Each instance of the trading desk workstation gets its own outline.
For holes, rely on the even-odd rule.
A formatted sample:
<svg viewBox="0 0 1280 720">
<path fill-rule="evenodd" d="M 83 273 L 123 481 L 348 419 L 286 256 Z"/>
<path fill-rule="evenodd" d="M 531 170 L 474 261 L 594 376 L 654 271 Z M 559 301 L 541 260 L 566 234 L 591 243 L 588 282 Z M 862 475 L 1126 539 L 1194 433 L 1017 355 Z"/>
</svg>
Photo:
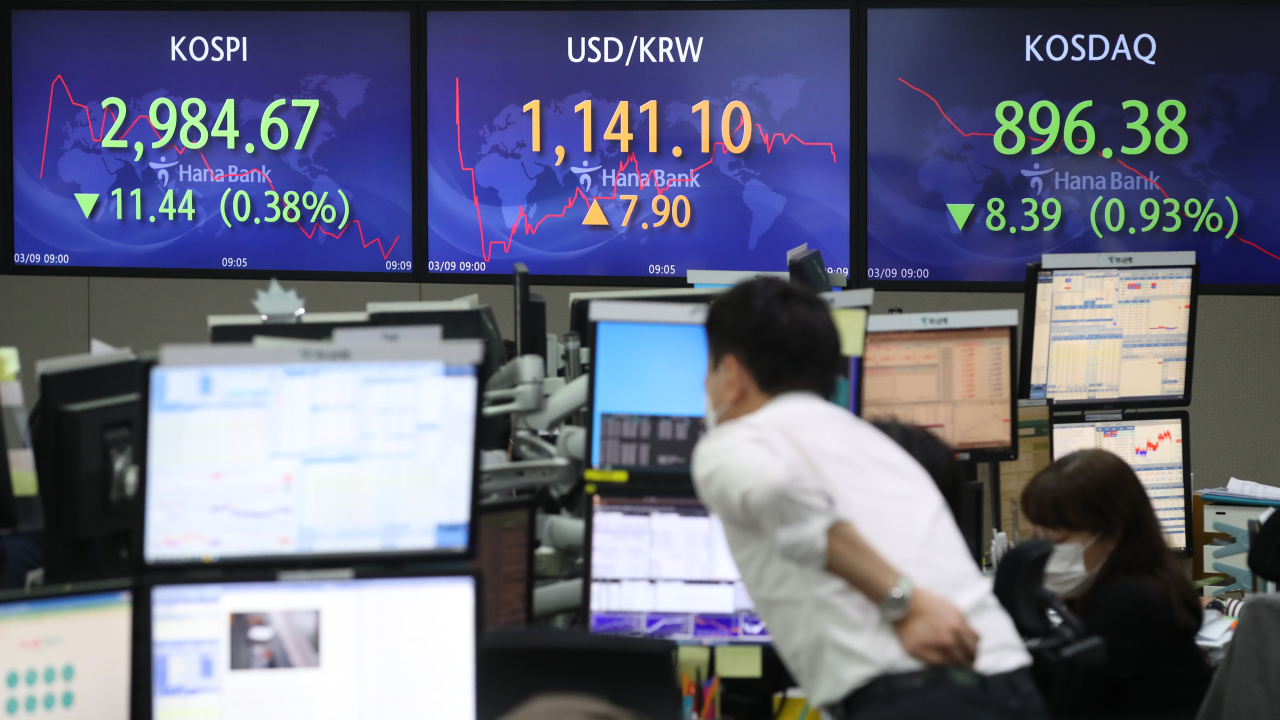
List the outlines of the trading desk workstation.
<svg viewBox="0 0 1280 720">
<path fill-rule="evenodd" d="M 1280 490 L 1232 478 L 1224 489 L 1195 492 L 1190 405 L 1201 295 L 1277 294 L 1269 179 L 1241 168 L 1261 119 L 1280 114 L 1280 101 L 1254 71 L 1280 64 L 1261 28 L 1280 22 L 1279 9 L 1157 8 L 1045 7 L 1029 0 L 995 7 L 913 7 L 910 3 L 588 2 L 114 3 L 61 6 L 17 2 L 5 10 L 10 178 L 0 284 L 90 277 L 118 282 L 253 282 L 257 297 L 199 309 L 207 324 L 130 349 L 93 341 L 90 352 L 39 357 L 24 347 L 33 331 L 0 320 L 0 718 L 385 717 L 498 720 L 545 692 L 591 695 L 653 720 L 818 718 L 777 653 L 734 559 L 721 520 L 700 501 L 692 480 L 693 451 L 707 431 L 708 311 L 733 284 L 778 276 L 820 295 L 839 334 L 841 369 L 830 402 L 867 421 L 925 427 L 952 450 L 961 474 L 952 512 L 969 551 L 1028 644 L 1051 717 L 1079 717 L 1071 694 L 1097 670 L 1097 641 L 1040 587 L 1046 561 L 1019 498 L 1034 475 L 1075 450 L 1102 449 L 1122 458 L 1142 482 L 1166 542 L 1204 594 L 1268 603 L 1280 565 Z M 296 291 L 359 282 L 410 290 L 316 313 Z M 1227 609 L 1206 618 L 1197 642 L 1216 663 L 1230 652 L 1236 618 Z M 1188 26 L 1242 52 L 1211 59 L 1175 45 Z M 975 311 L 954 292 L 1006 293 L 1007 303 Z M 1066 16 L 1102 34 L 1037 36 Z M 924 290 L 910 312 L 885 304 Z"/>
</svg>

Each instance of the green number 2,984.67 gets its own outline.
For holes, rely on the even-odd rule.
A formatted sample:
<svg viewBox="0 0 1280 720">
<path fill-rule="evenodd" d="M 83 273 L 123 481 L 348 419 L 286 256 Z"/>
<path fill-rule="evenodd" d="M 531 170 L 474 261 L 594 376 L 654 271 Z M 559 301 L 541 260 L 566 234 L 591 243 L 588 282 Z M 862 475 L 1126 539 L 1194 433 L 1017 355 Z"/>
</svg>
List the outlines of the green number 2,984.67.
<svg viewBox="0 0 1280 720">
<path fill-rule="evenodd" d="M 211 137 L 225 139 L 227 149 L 235 149 L 237 139 L 240 134 L 236 127 L 234 98 L 225 100 L 212 128 L 206 127 L 204 121 L 208 111 L 205 102 L 198 98 L 186 98 L 181 105 L 182 124 L 179 132 L 179 110 L 173 101 L 162 96 L 152 102 L 146 118 L 159 136 L 151 145 L 152 149 L 164 147 L 172 141 L 176 131 L 183 147 L 199 150 L 207 145 Z M 277 99 L 268 105 L 262 115 L 260 133 L 262 145 L 271 150 L 284 148 L 291 132 L 284 120 L 272 115 L 287 103 L 291 106 L 305 108 L 307 112 L 293 148 L 299 150 L 303 149 L 319 109 L 319 99 Z M 119 97 L 111 97 L 102 101 L 102 109 L 110 109 L 115 118 L 112 125 L 100 143 L 106 148 L 126 148 L 129 142 L 116 136 L 125 124 L 127 106 Z"/>
</svg>

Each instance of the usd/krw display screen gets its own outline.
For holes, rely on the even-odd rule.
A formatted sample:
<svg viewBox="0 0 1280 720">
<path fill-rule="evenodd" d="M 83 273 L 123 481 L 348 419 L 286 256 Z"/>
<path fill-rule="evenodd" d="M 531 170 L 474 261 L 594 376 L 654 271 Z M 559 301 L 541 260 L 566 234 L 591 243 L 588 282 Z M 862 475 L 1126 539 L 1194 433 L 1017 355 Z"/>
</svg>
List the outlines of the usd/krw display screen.
<svg viewBox="0 0 1280 720">
<path fill-rule="evenodd" d="M 143 269 L 413 273 L 412 199 L 411 20 L 409 12 L 332 12 L 40 11 L 12 12 L 14 266 Z"/>
<path fill-rule="evenodd" d="M 785 251 L 802 243 L 819 250 L 832 271 L 845 272 L 849 264 L 850 110 L 850 12 L 846 10 L 700 10 L 696 11 L 432 12 L 427 15 L 429 273 L 509 274 L 518 260 L 540 275 L 683 277 L 689 269 L 786 271 Z"/>
<path fill-rule="evenodd" d="M 1280 53 L 1269 31 L 1280 22 L 1280 9 L 1272 7 L 1202 7 L 1074 8 L 1054 9 L 869 9 L 867 57 L 867 277 L 873 281 L 1022 281 L 1026 265 L 1046 253 L 1194 250 L 1201 265 L 1201 282 L 1218 285 L 1280 284 L 1280 217 L 1273 169 L 1280 161 L 1273 130 L 1280 121 L 1276 76 Z"/>
</svg>

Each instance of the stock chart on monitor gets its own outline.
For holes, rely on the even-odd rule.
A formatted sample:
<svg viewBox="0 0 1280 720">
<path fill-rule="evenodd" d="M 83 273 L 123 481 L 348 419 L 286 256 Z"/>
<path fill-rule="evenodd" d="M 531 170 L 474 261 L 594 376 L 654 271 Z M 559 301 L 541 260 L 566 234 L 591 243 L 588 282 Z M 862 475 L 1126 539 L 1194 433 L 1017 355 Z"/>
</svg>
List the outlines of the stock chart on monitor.
<svg viewBox="0 0 1280 720">
<path fill-rule="evenodd" d="M 1083 402 L 1112 399 L 1134 401 L 1186 398 L 1186 376 L 1191 305 L 1192 269 L 1188 268 L 1160 268 L 1041 270 L 1037 278 L 1033 338 L 1029 379 L 1030 399 L 1052 398 L 1057 402 Z"/>
<path fill-rule="evenodd" d="M 1271 170 L 1280 159 L 1269 137 L 1280 118 L 1276 79 L 1280 51 L 1270 35 L 1280 18 L 1277 7 L 1200 7 L 924 9 L 870 9 L 867 21 L 867 184 L 865 272 L 870 280 L 1021 282 L 1026 264 L 1046 253 L 1194 250 L 1201 265 L 1201 281 L 1215 285 L 1254 286 L 1280 284 L 1280 217 Z"/>
<path fill-rule="evenodd" d="M 148 432 L 145 555 L 148 562 L 177 562 L 204 559 L 419 551 L 461 552 L 468 547 L 473 488 L 477 382 L 473 366 L 448 366 L 439 361 L 160 367 L 153 369 Z"/>
<path fill-rule="evenodd" d="M 619 634 L 707 642 L 768 641 L 766 625 L 759 619 L 730 553 L 722 522 L 693 498 L 607 498 L 595 496 L 592 513 L 590 613 L 591 632 L 606 634 Z"/>
<path fill-rule="evenodd" d="M 786 271 L 786 251 L 802 243 L 819 251 L 832 272 L 847 272 L 850 258 L 850 12 L 846 10 L 667 10 L 659 11 L 428 12 L 427 18 L 429 273 L 511 273 L 513 262 L 524 262 L 535 274 L 683 278 L 689 269 Z"/>
<path fill-rule="evenodd" d="M 1075 451 L 1095 448 L 1109 451 L 1127 462 L 1135 472 L 1151 499 L 1167 541 L 1174 548 L 1187 548 L 1187 516 L 1182 419 L 1173 418 L 1056 424 L 1052 430 L 1055 461 Z"/>
<path fill-rule="evenodd" d="M 930 429 L 957 451 L 1006 448 L 1011 445 L 1012 401 L 1013 396 L 1009 329 L 1004 327 L 906 332 L 875 332 L 867 335 L 862 394 L 862 414 L 867 420 L 892 419 Z"/>
<path fill-rule="evenodd" d="M 411 24 L 410 12 L 263 12 L 25 10 L 12 12 L 13 214 L 14 266 L 190 271 L 361 272 L 408 275 L 413 272 Z"/>
</svg>

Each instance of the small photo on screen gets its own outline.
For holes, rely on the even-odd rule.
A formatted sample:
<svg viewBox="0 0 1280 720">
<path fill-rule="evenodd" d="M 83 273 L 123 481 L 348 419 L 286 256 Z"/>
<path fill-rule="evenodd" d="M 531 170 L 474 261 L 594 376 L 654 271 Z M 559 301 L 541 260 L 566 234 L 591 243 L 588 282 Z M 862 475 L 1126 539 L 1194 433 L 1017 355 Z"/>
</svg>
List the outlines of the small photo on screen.
<svg viewBox="0 0 1280 720">
<path fill-rule="evenodd" d="M 230 665 L 232 670 L 255 670 L 289 668 L 314 668 L 320 666 L 319 628 L 320 614 L 318 610 L 294 610 L 286 611 L 231 613 Z"/>
</svg>

